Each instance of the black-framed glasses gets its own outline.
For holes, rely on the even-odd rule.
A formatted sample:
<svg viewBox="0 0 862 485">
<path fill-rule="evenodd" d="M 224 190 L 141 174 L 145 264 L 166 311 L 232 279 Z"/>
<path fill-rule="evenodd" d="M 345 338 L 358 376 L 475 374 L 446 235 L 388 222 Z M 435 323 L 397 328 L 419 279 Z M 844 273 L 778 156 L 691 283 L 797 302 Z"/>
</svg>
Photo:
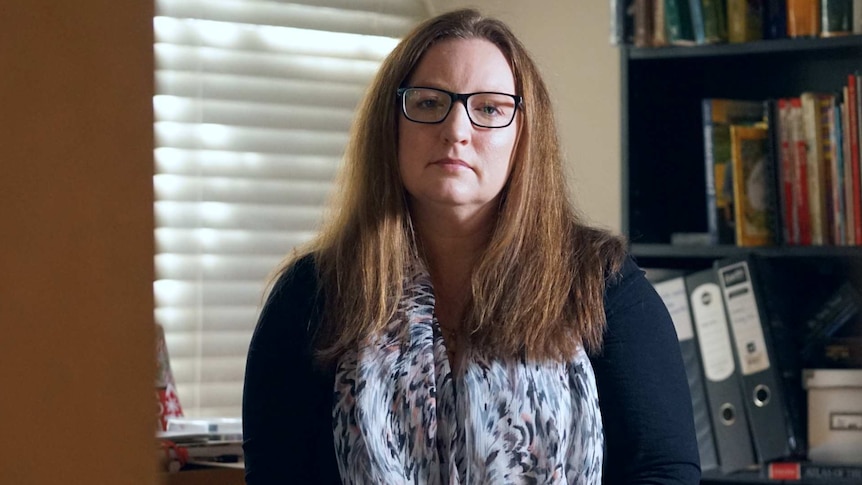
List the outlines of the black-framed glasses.
<svg viewBox="0 0 862 485">
<path fill-rule="evenodd" d="M 397 95 L 400 100 L 401 111 L 408 120 L 419 123 L 433 124 L 440 123 L 445 120 L 456 102 L 461 102 L 465 107 L 471 123 L 478 127 L 489 128 L 504 128 L 511 124 L 523 100 L 521 96 L 496 92 L 455 93 L 440 89 L 425 87 L 407 87 L 398 89 Z"/>
</svg>

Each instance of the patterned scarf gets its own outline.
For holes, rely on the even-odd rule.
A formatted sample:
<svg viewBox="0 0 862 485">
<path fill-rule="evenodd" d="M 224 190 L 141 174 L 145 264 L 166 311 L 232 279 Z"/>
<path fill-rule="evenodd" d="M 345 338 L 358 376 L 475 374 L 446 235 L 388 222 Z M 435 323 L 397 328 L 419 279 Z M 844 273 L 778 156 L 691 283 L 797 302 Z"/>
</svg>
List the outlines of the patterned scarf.
<svg viewBox="0 0 862 485">
<path fill-rule="evenodd" d="M 405 280 L 404 296 L 385 333 L 342 357 L 336 372 L 333 420 L 335 451 L 343 484 L 515 484 L 526 483 L 557 484 L 600 484 L 604 441 L 593 368 L 582 349 L 571 362 L 507 362 L 490 359 L 465 349 L 463 373 L 452 374 L 442 333 L 435 317 L 433 289 L 427 272 L 420 270 Z M 408 325 L 407 338 L 399 331 Z"/>
</svg>

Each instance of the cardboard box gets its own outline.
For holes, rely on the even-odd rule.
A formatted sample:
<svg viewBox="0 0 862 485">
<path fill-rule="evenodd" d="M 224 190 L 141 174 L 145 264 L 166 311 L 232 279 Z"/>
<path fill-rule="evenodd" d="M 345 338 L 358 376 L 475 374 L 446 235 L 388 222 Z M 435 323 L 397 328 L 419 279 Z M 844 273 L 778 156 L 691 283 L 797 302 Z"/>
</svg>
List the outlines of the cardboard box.
<svg viewBox="0 0 862 485">
<path fill-rule="evenodd" d="M 807 390 L 808 410 L 808 458 L 813 461 L 827 463 L 862 464 L 862 369 L 806 369 L 803 373 L 803 386 Z"/>
</svg>

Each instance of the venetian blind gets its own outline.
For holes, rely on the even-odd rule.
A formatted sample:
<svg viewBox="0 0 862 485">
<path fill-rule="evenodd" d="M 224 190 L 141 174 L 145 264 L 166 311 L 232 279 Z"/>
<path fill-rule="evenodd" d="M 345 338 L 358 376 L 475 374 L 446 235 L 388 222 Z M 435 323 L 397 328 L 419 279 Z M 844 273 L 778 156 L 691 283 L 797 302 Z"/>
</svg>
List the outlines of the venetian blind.
<svg viewBox="0 0 862 485">
<path fill-rule="evenodd" d="M 155 127 L 156 303 L 156 321 L 163 325 L 180 401 L 186 416 L 240 416 L 245 357 L 270 274 L 293 247 L 312 238 L 318 226 L 347 138 L 355 107 L 382 60 L 426 12 L 415 0 L 326 0 L 298 2 L 258 0 L 157 0 L 154 23 L 156 68 Z"/>
</svg>

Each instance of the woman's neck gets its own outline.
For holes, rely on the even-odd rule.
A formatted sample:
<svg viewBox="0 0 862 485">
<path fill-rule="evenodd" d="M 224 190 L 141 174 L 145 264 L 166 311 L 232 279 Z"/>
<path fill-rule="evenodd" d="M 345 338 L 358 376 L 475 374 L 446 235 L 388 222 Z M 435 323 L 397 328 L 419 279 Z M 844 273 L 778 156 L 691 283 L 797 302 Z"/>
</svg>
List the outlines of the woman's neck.
<svg viewBox="0 0 862 485">
<path fill-rule="evenodd" d="M 488 244 L 493 228 L 493 216 L 462 218 L 452 214 L 430 214 L 418 212 L 412 214 L 416 234 L 422 255 L 429 272 L 434 287 L 435 301 L 435 315 L 447 341 L 452 362 L 456 362 L 455 350 L 464 339 L 463 318 L 472 295 L 471 278 L 474 267 Z"/>
<path fill-rule="evenodd" d="M 468 283 L 474 266 L 487 245 L 493 228 L 492 218 L 488 216 L 460 217 L 444 214 L 424 214 L 418 211 L 412 215 L 414 226 L 423 257 L 437 289 L 438 285 L 448 286 L 454 283 Z"/>
</svg>

